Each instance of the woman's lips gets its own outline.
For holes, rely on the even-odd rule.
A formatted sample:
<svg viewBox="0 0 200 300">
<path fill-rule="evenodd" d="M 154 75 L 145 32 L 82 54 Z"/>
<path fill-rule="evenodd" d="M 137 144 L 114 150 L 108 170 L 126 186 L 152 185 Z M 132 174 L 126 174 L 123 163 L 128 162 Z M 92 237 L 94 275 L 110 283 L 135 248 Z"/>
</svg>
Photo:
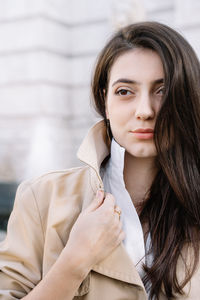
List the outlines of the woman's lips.
<svg viewBox="0 0 200 300">
<path fill-rule="evenodd" d="M 141 128 L 137 129 L 133 131 L 130 132 L 133 134 L 135 138 L 140 139 L 146 140 L 148 139 L 152 139 L 154 135 L 154 130 L 150 128 Z"/>
</svg>

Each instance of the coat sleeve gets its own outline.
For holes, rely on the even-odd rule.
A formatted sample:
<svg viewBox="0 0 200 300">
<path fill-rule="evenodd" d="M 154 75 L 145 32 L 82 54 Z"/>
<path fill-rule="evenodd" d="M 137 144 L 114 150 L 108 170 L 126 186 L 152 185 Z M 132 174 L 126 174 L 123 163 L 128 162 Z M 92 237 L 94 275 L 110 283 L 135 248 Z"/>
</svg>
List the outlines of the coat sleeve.
<svg viewBox="0 0 200 300">
<path fill-rule="evenodd" d="M 17 192 L 13 210 L 8 223 L 7 235 L 4 241 L 0 243 L 0 300 L 21 299 L 33 289 L 41 279 L 42 275 L 42 260 L 43 252 L 44 236 L 42 228 L 42 224 L 37 204 L 32 190 L 29 184 L 24 183 L 19 186 Z"/>
</svg>

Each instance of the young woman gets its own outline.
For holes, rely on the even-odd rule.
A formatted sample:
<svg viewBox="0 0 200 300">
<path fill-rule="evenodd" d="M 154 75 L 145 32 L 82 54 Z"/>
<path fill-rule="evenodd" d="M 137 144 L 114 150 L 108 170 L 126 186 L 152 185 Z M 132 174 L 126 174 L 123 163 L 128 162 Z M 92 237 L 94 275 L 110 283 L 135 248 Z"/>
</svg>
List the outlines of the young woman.
<svg viewBox="0 0 200 300">
<path fill-rule="evenodd" d="M 0 299 L 5 300 L 17 299 L 36 300 L 64 300 L 75 299 L 96 300 L 100 299 L 107 300 L 181 299 L 194 300 L 198 299 L 200 292 L 199 280 L 200 276 L 199 252 L 200 230 L 200 77 L 199 62 L 192 48 L 180 34 L 165 25 L 153 22 L 145 22 L 131 25 L 122 29 L 113 36 L 100 54 L 93 77 L 92 90 L 96 107 L 103 119 L 90 130 L 79 150 L 78 157 L 85 162 L 86 166 L 65 171 L 49 173 L 30 182 L 23 183 L 18 190 L 13 211 L 9 220 L 7 238 L 0 246 Z"/>
</svg>

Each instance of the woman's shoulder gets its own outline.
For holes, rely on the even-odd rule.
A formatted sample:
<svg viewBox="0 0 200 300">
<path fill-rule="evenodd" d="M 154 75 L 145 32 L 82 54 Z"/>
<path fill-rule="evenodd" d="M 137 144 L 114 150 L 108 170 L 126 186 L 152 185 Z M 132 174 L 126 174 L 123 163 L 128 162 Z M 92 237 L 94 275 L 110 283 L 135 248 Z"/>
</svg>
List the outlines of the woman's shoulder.
<svg viewBox="0 0 200 300">
<path fill-rule="evenodd" d="M 76 184 L 77 181 L 80 181 L 80 178 L 85 179 L 89 176 L 90 171 L 90 167 L 88 166 L 80 166 L 82 167 L 78 167 L 60 170 L 56 170 L 45 173 L 35 178 L 23 181 L 18 187 L 18 191 L 22 192 L 22 193 L 26 191 L 27 187 L 31 189 L 35 192 L 39 192 L 43 191 L 40 189 L 45 189 L 47 193 L 48 189 L 50 189 L 62 186 L 62 187 L 66 185 L 69 187 L 68 183 L 72 184 Z"/>
<path fill-rule="evenodd" d="M 35 219 L 37 224 L 41 223 L 44 233 L 48 227 L 52 227 L 59 222 L 62 218 L 69 221 L 78 216 L 78 215 L 82 210 L 86 202 L 95 196 L 90 184 L 90 167 L 86 166 L 79 167 L 65 170 L 49 172 L 34 179 L 25 181 L 20 184 L 17 191 L 13 209 L 12 216 L 16 216 L 23 213 L 23 219 L 30 220 Z"/>
<path fill-rule="evenodd" d="M 65 202 L 71 202 L 75 195 L 81 200 L 80 196 L 83 190 L 86 189 L 90 190 L 90 166 L 82 166 L 80 167 L 72 168 L 64 170 L 58 170 L 49 172 L 42 175 L 36 178 L 29 180 L 23 181 L 19 186 L 17 190 L 15 202 L 21 202 L 21 205 L 27 205 L 31 202 L 35 202 L 36 205 L 40 211 L 46 211 L 53 202 L 55 206 L 61 199 L 65 199 Z"/>
<path fill-rule="evenodd" d="M 80 176 L 78 175 L 83 175 L 83 173 L 87 174 L 90 168 L 87 164 L 87 166 L 84 165 L 84 166 L 77 167 L 59 170 L 54 170 L 43 174 L 35 178 L 33 178 L 30 180 L 24 181 L 24 183 L 28 183 L 34 186 L 34 185 L 41 184 L 50 183 L 48 182 L 56 183 L 61 180 L 65 180 L 70 178 L 70 177 L 75 175 Z"/>
</svg>

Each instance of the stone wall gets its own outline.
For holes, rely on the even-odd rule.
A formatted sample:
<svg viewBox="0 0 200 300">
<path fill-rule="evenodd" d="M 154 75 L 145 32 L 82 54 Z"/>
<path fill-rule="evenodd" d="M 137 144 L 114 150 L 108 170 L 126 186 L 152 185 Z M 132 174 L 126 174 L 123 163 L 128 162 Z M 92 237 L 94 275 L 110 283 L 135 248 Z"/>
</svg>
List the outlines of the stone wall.
<svg viewBox="0 0 200 300">
<path fill-rule="evenodd" d="M 114 0 L 103 0 L 99 1 L 89 0 L 0 0 L 0 7 L 0 145 L 0 181 L 20 181 L 53 169 L 66 168 L 80 164 L 76 158 L 76 152 L 81 141 L 88 129 L 98 117 L 90 107 L 90 84 L 92 70 L 98 53 L 114 29 L 126 23 L 142 20 L 156 20 L 172 26 L 181 32 L 192 44 L 197 52 L 200 53 L 200 42 L 199 38 L 200 28 L 199 14 L 200 10 L 200 3 L 196 0 L 139 0 L 126 0 L 122 1 Z"/>
</svg>

